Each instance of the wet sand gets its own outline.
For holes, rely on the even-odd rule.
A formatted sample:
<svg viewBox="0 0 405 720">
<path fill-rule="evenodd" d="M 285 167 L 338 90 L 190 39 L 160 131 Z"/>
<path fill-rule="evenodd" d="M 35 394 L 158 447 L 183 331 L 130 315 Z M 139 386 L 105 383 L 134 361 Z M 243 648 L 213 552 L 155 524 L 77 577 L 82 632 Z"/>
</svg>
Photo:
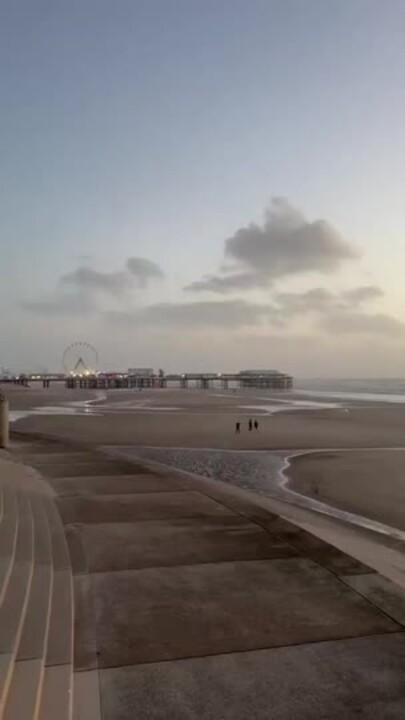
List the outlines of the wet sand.
<svg viewBox="0 0 405 720">
<path fill-rule="evenodd" d="M 238 408 L 236 403 L 232 406 L 218 403 L 210 406 L 204 403 L 199 407 L 184 407 L 178 411 L 155 411 L 152 407 L 130 410 L 126 408 L 104 409 L 103 404 L 96 404 L 87 416 L 44 415 L 24 418 L 14 425 L 18 431 L 43 433 L 94 444 L 130 444 L 143 446 L 248 449 L 292 449 L 398 447 L 405 447 L 405 407 L 354 408 L 348 413 L 341 410 L 307 411 L 289 411 L 270 416 L 256 412 L 252 417 L 257 417 L 260 425 L 259 431 L 248 432 L 247 423 L 250 415 L 244 415 Z M 240 435 L 235 434 L 235 421 L 242 421 L 242 429 Z M 164 402 L 160 398 L 159 407 Z"/>
<path fill-rule="evenodd" d="M 47 389 L 43 389 L 39 383 L 32 384 L 31 386 L 27 387 L 5 383 L 0 383 L 0 392 L 8 398 L 11 410 L 24 410 L 39 407 L 56 405 L 73 401 L 84 401 L 95 397 L 94 391 L 80 390 L 71 390 L 67 391 L 62 383 L 54 383 Z"/>
</svg>

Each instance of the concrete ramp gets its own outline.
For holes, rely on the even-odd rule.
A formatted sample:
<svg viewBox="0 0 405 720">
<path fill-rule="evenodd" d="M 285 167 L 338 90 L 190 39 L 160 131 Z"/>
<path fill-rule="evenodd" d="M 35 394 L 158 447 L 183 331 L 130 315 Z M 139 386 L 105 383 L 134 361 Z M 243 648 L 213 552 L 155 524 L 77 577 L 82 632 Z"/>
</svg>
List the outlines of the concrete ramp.
<svg viewBox="0 0 405 720">
<path fill-rule="evenodd" d="M 170 471 L 107 457 L 102 452 L 38 441 L 15 446 L 13 455 L 32 464 L 49 489 L 48 495 L 29 488 L 16 488 L 1 475 L 0 591 L 3 602 L 0 619 L 0 668 L 2 717 L 8 720 L 48 719 L 91 720 L 276 720 L 399 719 L 405 716 L 405 593 L 368 567 L 307 532 L 228 488 Z"/>
</svg>

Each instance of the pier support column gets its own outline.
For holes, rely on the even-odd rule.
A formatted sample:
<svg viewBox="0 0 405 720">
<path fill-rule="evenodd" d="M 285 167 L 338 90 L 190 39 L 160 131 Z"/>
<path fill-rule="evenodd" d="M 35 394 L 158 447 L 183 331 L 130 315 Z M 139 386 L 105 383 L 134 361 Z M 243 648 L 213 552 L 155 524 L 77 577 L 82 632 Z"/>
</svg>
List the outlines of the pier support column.
<svg viewBox="0 0 405 720">
<path fill-rule="evenodd" d="M 0 448 L 7 448 L 9 444 L 9 407 L 8 400 L 4 396 L 0 394 Z"/>
</svg>

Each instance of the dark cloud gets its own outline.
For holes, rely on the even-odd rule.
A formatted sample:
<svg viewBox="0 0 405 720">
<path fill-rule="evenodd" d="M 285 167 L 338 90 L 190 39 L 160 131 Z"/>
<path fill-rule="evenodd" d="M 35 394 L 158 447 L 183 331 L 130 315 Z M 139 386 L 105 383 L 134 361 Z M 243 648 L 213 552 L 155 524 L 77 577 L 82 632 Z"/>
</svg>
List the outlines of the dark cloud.
<svg viewBox="0 0 405 720">
<path fill-rule="evenodd" d="M 137 257 L 130 257 L 127 261 L 126 265 L 129 272 L 134 278 L 136 278 L 140 287 L 145 287 L 150 280 L 157 279 L 161 279 L 164 277 L 164 273 L 157 263 L 145 258 Z"/>
<path fill-rule="evenodd" d="M 342 261 L 358 258 L 358 253 L 327 221 L 320 219 L 310 222 L 284 198 L 273 198 L 261 225 L 254 223 L 238 229 L 225 243 L 225 259 L 234 263 L 238 269 L 231 275 L 223 274 L 210 276 L 202 280 L 191 283 L 186 289 L 196 291 L 209 290 L 215 292 L 222 292 L 260 287 L 282 277 L 310 272 L 330 273 L 338 269 Z"/>
<path fill-rule="evenodd" d="M 144 324 L 148 326 L 179 327 L 185 327 L 189 329 L 205 327 L 231 329 L 259 324 L 263 322 L 279 324 L 280 320 L 277 310 L 271 306 L 251 303 L 243 300 L 231 300 L 229 301 L 211 301 L 187 303 L 161 303 L 145 307 L 133 313 L 108 313 L 109 318 L 126 323 L 135 324 Z"/>
<path fill-rule="evenodd" d="M 327 272 L 335 270 L 342 260 L 355 258 L 356 254 L 351 246 L 341 238 L 337 231 L 324 220 L 309 221 L 284 198 L 275 198 L 266 212 L 264 225 L 251 224 L 238 230 L 226 243 L 225 255 L 255 269 L 261 273 L 266 270 L 271 277 L 278 277 L 294 273 L 313 270 Z"/>
</svg>

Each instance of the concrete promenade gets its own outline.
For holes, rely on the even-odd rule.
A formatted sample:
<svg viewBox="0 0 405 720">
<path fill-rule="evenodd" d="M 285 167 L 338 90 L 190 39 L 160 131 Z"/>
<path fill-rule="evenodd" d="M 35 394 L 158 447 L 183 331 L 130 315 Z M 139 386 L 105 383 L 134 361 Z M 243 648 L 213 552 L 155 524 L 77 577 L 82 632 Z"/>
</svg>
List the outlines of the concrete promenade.
<svg viewBox="0 0 405 720">
<path fill-rule="evenodd" d="M 405 715 L 405 593 L 361 563 L 219 483 L 217 486 L 174 472 L 103 455 L 97 450 L 44 439 L 20 439 L 12 446 L 12 456 L 39 471 L 52 492 L 64 526 L 70 553 L 74 587 L 73 709 L 57 716 L 82 720 L 256 720 L 380 719 L 400 719 Z"/>
</svg>

